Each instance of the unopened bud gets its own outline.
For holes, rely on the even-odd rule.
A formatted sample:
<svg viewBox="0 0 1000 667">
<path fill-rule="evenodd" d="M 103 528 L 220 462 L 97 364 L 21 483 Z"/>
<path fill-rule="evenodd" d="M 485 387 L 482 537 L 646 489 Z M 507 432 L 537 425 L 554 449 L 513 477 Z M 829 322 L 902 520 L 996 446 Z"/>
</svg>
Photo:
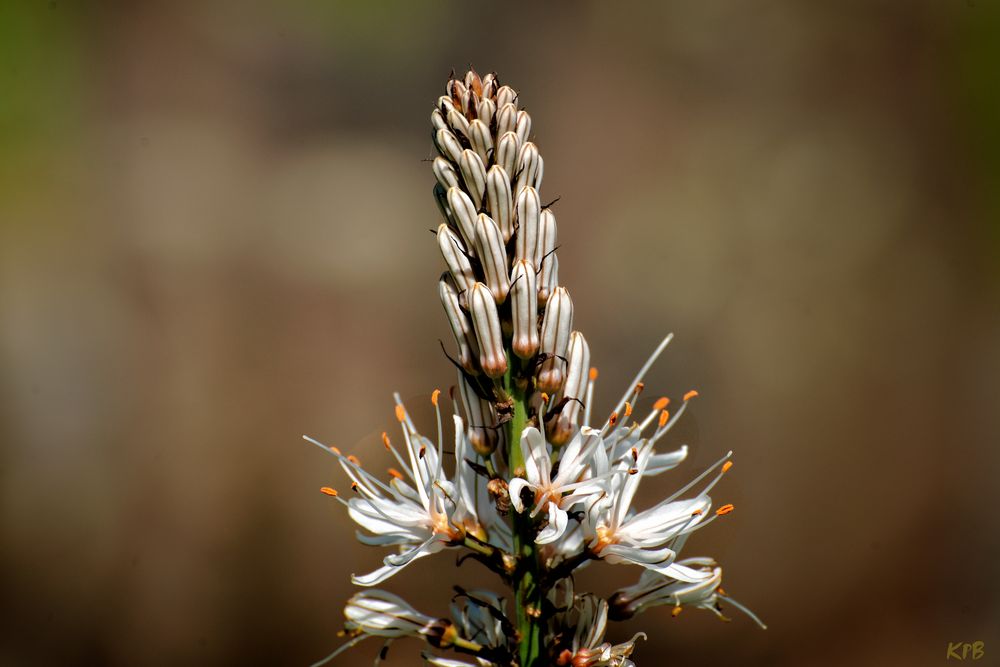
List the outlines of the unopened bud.
<svg viewBox="0 0 1000 667">
<path fill-rule="evenodd" d="M 509 176 L 501 166 L 494 164 L 487 173 L 486 184 L 487 208 L 491 216 L 500 228 L 505 244 L 514 234 L 513 212 L 513 201 Z"/>
<path fill-rule="evenodd" d="M 563 391 L 563 399 L 568 399 L 557 416 L 546 425 L 550 442 L 557 446 L 567 443 L 577 430 L 577 420 L 589 379 L 590 348 L 581 332 L 573 331 L 570 335 L 567 355 L 568 363 Z"/>
<path fill-rule="evenodd" d="M 477 282 L 472 286 L 469 298 L 469 308 L 480 351 L 480 365 L 488 376 L 495 379 L 503 376 L 507 370 L 507 362 L 496 303 L 491 292 L 485 284 Z"/>
<path fill-rule="evenodd" d="M 546 306 L 541 329 L 540 342 L 540 351 L 546 358 L 539 370 L 537 377 L 537 386 L 542 392 L 555 393 L 560 389 L 565 378 L 566 358 L 573 317 L 573 305 L 568 292 L 564 287 L 556 287 Z"/>
<path fill-rule="evenodd" d="M 446 129 L 439 129 L 434 136 L 435 146 L 441 155 L 457 165 L 462 152 L 462 148 L 458 140 L 450 130 Z"/>
<path fill-rule="evenodd" d="M 458 187 L 451 187 L 447 193 L 448 205 L 451 212 L 451 218 L 458 228 L 466 247 L 470 249 L 474 248 L 475 232 L 475 226 L 477 215 L 476 208 L 468 195 Z"/>
<path fill-rule="evenodd" d="M 482 80 L 483 82 L 483 91 L 482 96 L 485 98 L 495 98 L 498 86 L 495 74 L 491 72 L 483 76 Z"/>
<path fill-rule="evenodd" d="M 475 451 L 482 456 L 489 456 L 496 448 L 499 442 L 499 432 L 496 428 L 496 420 L 495 409 L 491 403 L 479 397 L 464 375 L 460 372 L 458 383 L 460 396 L 466 416 L 467 434 L 470 444 Z"/>
<path fill-rule="evenodd" d="M 536 252 L 540 221 L 541 207 L 540 201 L 537 191 L 532 187 L 525 187 L 517 197 L 515 209 L 516 215 L 516 245 L 515 260 L 525 259 L 533 260 Z"/>
<path fill-rule="evenodd" d="M 548 208 L 541 211 L 539 230 L 533 262 L 535 266 L 544 269 L 544 261 L 554 254 L 556 248 L 557 236 L 557 231 L 556 218 L 553 212 Z"/>
<path fill-rule="evenodd" d="M 464 78 L 464 82 L 467 88 L 474 92 L 478 96 L 482 96 L 482 80 L 479 74 L 470 68 L 470 69 L 466 74 Z"/>
<path fill-rule="evenodd" d="M 439 248 L 458 289 L 459 293 L 465 295 L 468 299 L 468 292 L 475 282 L 474 273 L 461 241 L 456 233 L 451 230 L 447 224 L 442 223 L 438 228 L 437 237 Z"/>
<path fill-rule="evenodd" d="M 543 161 L 538 149 L 534 143 L 528 142 L 523 144 L 518 157 L 518 166 L 514 172 L 518 174 L 517 181 L 517 185 L 514 191 L 518 193 L 524 188 L 530 186 L 538 190 L 541 184 L 543 172 Z"/>
<path fill-rule="evenodd" d="M 523 144 L 528 141 L 532 124 L 530 116 L 527 112 L 522 110 L 518 112 L 515 128 L 514 130 L 521 142 Z"/>
<path fill-rule="evenodd" d="M 458 165 L 467 190 L 470 194 L 477 209 L 481 206 L 486 186 L 486 170 L 482 158 L 473 150 L 466 149 L 462 151 Z"/>
<path fill-rule="evenodd" d="M 458 361 L 465 371 L 473 375 L 479 374 L 478 361 L 479 351 L 474 331 L 468 318 L 461 308 L 458 293 L 450 274 L 445 273 L 439 282 L 439 295 L 458 347 Z"/>
<path fill-rule="evenodd" d="M 517 93 L 510 87 L 505 85 L 500 87 L 497 93 L 497 104 L 498 108 L 502 107 L 507 104 L 516 104 L 517 100 Z"/>
<path fill-rule="evenodd" d="M 449 161 L 442 157 L 438 156 L 433 160 L 432 167 L 435 176 L 437 180 L 446 191 L 451 188 L 459 186 L 458 174 Z"/>
<path fill-rule="evenodd" d="M 463 136 L 467 139 L 470 138 L 470 125 L 468 120 L 460 110 L 452 108 L 446 116 L 446 120 L 449 126 L 457 136 Z"/>
<path fill-rule="evenodd" d="M 513 331 L 512 342 L 512 349 L 517 356 L 523 359 L 528 359 L 532 357 L 538 352 L 540 341 L 538 329 L 537 314 L 538 307 L 535 270 L 529 260 L 520 260 L 515 263 L 510 282 Z"/>
<path fill-rule="evenodd" d="M 497 136 L 501 137 L 508 132 L 514 132 L 517 120 L 517 108 L 512 104 L 498 106 L 497 116 Z"/>
<path fill-rule="evenodd" d="M 485 96 L 480 102 L 477 111 L 477 116 L 489 129 L 496 111 L 496 106 L 494 101 Z"/>
<path fill-rule="evenodd" d="M 558 285 L 558 268 L 559 264 L 557 255 L 553 252 L 543 261 L 541 270 L 538 281 L 538 300 L 540 305 L 545 306 L 553 292 Z"/>
<path fill-rule="evenodd" d="M 432 125 L 435 131 L 442 129 L 447 129 L 447 125 L 443 115 L 441 111 L 437 108 L 433 110 L 431 115 Z"/>
<path fill-rule="evenodd" d="M 481 120 L 477 119 L 470 122 L 470 142 L 473 148 L 485 164 L 488 160 L 490 151 L 493 147 L 493 143 L 491 134 L 488 125 Z"/>
<path fill-rule="evenodd" d="M 495 153 L 495 163 L 503 168 L 505 172 L 508 176 L 513 176 L 517 165 L 517 161 L 520 151 L 521 142 L 513 132 L 507 132 L 500 135 Z"/>
<path fill-rule="evenodd" d="M 500 229 L 494 220 L 485 214 L 479 214 L 476 224 L 476 246 L 477 254 L 483 267 L 486 279 L 486 283 L 497 304 L 501 304 L 506 300 L 510 285 L 507 270 L 507 259 L 504 241 Z"/>
</svg>

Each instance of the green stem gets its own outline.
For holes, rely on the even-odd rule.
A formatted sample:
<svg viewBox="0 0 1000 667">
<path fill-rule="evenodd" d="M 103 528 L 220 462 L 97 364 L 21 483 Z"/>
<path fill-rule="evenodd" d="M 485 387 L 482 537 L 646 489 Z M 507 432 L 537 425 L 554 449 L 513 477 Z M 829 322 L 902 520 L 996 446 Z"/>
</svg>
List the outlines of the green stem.
<svg viewBox="0 0 1000 667">
<path fill-rule="evenodd" d="M 542 592 L 539 583 L 538 561 L 535 547 L 533 522 L 528 513 L 511 512 L 514 552 L 519 560 L 514 576 L 516 623 L 520 635 L 519 654 L 521 667 L 535 667 L 541 665 L 542 634 L 537 615 L 541 608 Z M 520 446 L 520 436 L 528 421 L 527 400 L 523 386 L 513 379 L 517 375 L 512 366 L 521 362 L 515 355 L 508 353 L 511 368 L 505 377 L 505 388 L 513 401 L 513 415 L 507 426 L 507 434 L 510 456 L 508 464 L 511 475 L 524 474 L 524 455 Z"/>
</svg>

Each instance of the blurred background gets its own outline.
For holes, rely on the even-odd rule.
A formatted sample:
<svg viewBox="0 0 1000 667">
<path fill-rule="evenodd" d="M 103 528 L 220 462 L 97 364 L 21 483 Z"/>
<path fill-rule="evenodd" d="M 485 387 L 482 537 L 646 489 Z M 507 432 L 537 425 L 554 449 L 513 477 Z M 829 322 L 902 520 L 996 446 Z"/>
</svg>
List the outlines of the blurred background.
<svg viewBox="0 0 1000 667">
<path fill-rule="evenodd" d="M 725 566 L 727 591 L 770 624 L 765 633 L 734 610 L 728 625 L 706 612 L 657 610 L 612 630 L 613 641 L 648 631 L 634 656 L 640 665 L 937 665 L 951 642 L 985 641 L 986 663 L 1000 659 L 1000 543 L 993 490 L 1000 467 L 1000 179 L 1000 11 L 984 0 L 848 1 L 824 7 L 783 0 L 754 3 L 362 3 L 325 0 L 102 3 L 10 0 L 0 10 L 0 665 L 308 665 L 337 647 L 350 574 L 374 570 L 383 553 L 356 545 L 346 513 L 317 489 L 346 484 L 333 459 L 299 439 L 304 432 L 355 453 L 376 470 L 386 465 L 377 434 L 395 426 L 390 392 L 400 390 L 420 424 L 431 428 L 430 391 L 455 382 L 436 340 L 451 340 L 435 291 L 442 264 L 428 228 L 436 225 L 428 115 L 452 68 L 496 72 L 521 93 L 546 162 L 543 201 L 559 197 L 561 279 L 576 298 L 576 326 L 587 334 L 599 369 L 597 414 L 609 409 L 647 354 L 668 330 L 676 340 L 647 381 L 649 396 L 702 393 L 673 435 L 693 451 L 684 467 L 645 486 L 641 501 L 651 503 L 732 448 L 737 466 L 715 496 L 739 509 L 687 543 L 686 555 L 715 555 Z M 456 571 L 450 551 L 410 567 L 385 585 L 428 613 L 444 613 L 451 583 L 494 586 L 492 575 L 471 561 Z M 605 593 L 638 577 L 635 569 L 607 566 L 586 571 L 580 582 Z M 395 644 L 386 665 L 418 665 L 419 643 Z M 333 664 L 370 664 L 379 646 L 370 641 Z"/>
</svg>

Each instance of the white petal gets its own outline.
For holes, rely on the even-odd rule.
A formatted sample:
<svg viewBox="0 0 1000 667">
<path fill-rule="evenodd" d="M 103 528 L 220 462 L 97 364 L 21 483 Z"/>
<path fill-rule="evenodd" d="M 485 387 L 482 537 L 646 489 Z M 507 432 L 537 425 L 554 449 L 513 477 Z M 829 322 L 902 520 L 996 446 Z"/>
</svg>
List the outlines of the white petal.
<svg viewBox="0 0 1000 667">
<path fill-rule="evenodd" d="M 513 508 L 519 513 L 523 512 L 525 508 L 521 498 L 521 493 L 525 488 L 536 489 L 535 485 L 528 481 L 519 477 L 515 477 L 509 482 L 508 490 Z"/>
<path fill-rule="evenodd" d="M 560 509 L 556 503 L 550 502 L 548 505 L 548 524 L 538 535 L 535 541 L 539 544 L 548 544 L 560 538 L 565 531 L 568 525 L 568 513 L 564 510 Z"/>
</svg>

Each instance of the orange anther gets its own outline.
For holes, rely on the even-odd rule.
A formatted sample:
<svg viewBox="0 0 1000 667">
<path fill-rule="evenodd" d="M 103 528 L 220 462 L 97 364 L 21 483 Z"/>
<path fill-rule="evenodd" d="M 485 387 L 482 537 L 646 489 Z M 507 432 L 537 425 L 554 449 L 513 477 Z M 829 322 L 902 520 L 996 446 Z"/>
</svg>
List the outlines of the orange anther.
<svg viewBox="0 0 1000 667">
<path fill-rule="evenodd" d="M 388 474 L 392 477 L 398 479 L 403 479 L 403 475 L 399 471 L 394 468 L 389 468 L 388 470 Z"/>
<path fill-rule="evenodd" d="M 723 465 L 721 469 L 721 473 L 725 473 L 733 467 L 733 462 L 731 461 L 726 461 Z"/>
<path fill-rule="evenodd" d="M 720 516 L 728 514 L 732 512 L 735 508 L 733 504 L 726 504 L 716 509 L 716 514 Z"/>
<path fill-rule="evenodd" d="M 591 367 L 589 371 L 589 379 L 592 381 L 596 380 L 598 376 L 598 369 L 595 367 Z"/>
<path fill-rule="evenodd" d="M 679 605 L 678 605 L 673 608 L 673 609 L 671 613 L 672 617 L 676 617 L 682 612 L 683 608 Z"/>
<path fill-rule="evenodd" d="M 334 497 L 336 497 L 340 494 L 334 489 L 329 487 L 322 487 L 320 490 L 323 494 Z"/>
<path fill-rule="evenodd" d="M 386 432 L 382 432 L 381 436 L 383 444 L 386 450 L 390 450 L 391 446 L 390 438 Z"/>
<path fill-rule="evenodd" d="M 698 391 L 694 390 L 690 390 L 684 395 L 683 399 L 685 402 L 690 400 L 699 395 Z"/>
<path fill-rule="evenodd" d="M 404 422 L 406 418 L 406 412 L 404 406 L 398 403 L 395 408 L 395 416 L 399 422 Z"/>
<path fill-rule="evenodd" d="M 541 395 L 541 399 L 543 403 L 547 403 L 548 402 L 550 398 L 548 394 L 542 391 Z"/>
<path fill-rule="evenodd" d="M 335 454 L 339 456 L 342 455 L 340 449 L 334 446 L 330 446 L 329 449 Z"/>
<path fill-rule="evenodd" d="M 351 487 L 353 491 L 357 492 L 359 487 L 357 482 L 353 481 L 352 480 Z"/>
<path fill-rule="evenodd" d="M 644 389 L 644 383 L 640 381 L 636 384 L 634 389 L 634 393 L 637 394 L 641 393 Z"/>
<path fill-rule="evenodd" d="M 653 410 L 663 410 L 669 405 L 670 401 L 669 397 L 660 397 L 653 405 Z"/>
<path fill-rule="evenodd" d="M 360 467 L 361 466 L 361 462 L 360 461 L 356 456 L 352 454 L 347 456 L 347 460 L 355 465 Z"/>
<path fill-rule="evenodd" d="M 659 419 L 658 424 L 660 428 L 665 426 L 669 420 L 670 416 L 669 412 L 666 410 L 662 410 Z"/>
<path fill-rule="evenodd" d="M 441 393 L 440 389 L 436 389 L 432 392 L 431 401 L 434 406 L 438 406 L 438 400 Z"/>
<path fill-rule="evenodd" d="M 638 455 L 638 451 L 636 447 L 632 447 L 630 452 L 632 457 L 634 461 L 637 461 Z"/>
<path fill-rule="evenodd" d="M 728 596 L 728 595 L 721 586 L 719 587 L 718 587 L 716 593 L 717 591 L 718 595 L 724 596 Z"/>
<path fill-rule="evenodd" d="M 624 416 L 627 418 L 631 416 L 632 412 L 632 407 L 630 403 L 626 401 L 624 411 Z"/>
<path fill-rule="evenodd" d="M 609 418 L 609 423 L 611 426 L 615 426 L 618 420 L 618 417 L 617 412 L 612 412 Z"/>
<path fill-rule="evenodd" d="M 419 450 L 418 455 L 419 459 L 423 459 L 425 455 L 427 450 L 426 445 L 422 445 Z"/>
<path fill-rule="evenodd" d="M 628 474 L 630 475 L 634 475 L 638 473 L 640 471 L 636 468 L 631 468 L 628 470 Z"/>
<path fill-rule="evenodd" d="M 692 518 L 693 517 L 699 516 L 704 513 L 702 512 L 705 510 L 699 509 L 698 509 L 691 513 Z"/>
</svg>

